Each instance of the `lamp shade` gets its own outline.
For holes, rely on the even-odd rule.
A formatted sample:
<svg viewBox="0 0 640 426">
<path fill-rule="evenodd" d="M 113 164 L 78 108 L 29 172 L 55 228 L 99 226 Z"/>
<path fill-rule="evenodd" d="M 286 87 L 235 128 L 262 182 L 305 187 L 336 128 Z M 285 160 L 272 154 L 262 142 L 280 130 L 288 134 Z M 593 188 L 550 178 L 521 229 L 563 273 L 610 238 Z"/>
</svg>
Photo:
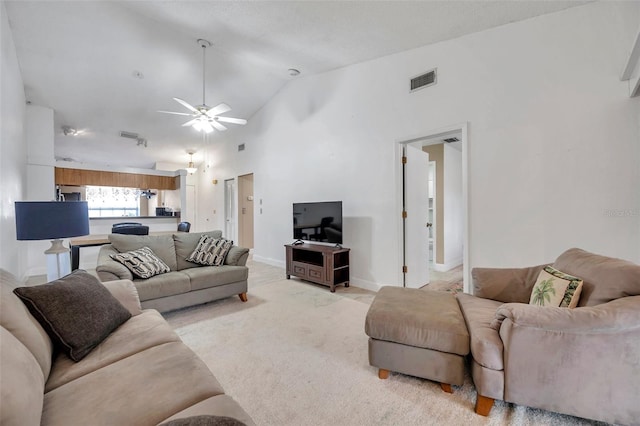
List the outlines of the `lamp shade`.
<svg viewBox="0 0 640 426">
<path fill-rule="evenodd" d="M 16 230 L 18 240 L 48 240 L 65 238 L 89 234 L 89 228 L 88 205 L 86 201 L 57 202 L 53 201 L 47 202 L 15 202 Z"/>
</svg>

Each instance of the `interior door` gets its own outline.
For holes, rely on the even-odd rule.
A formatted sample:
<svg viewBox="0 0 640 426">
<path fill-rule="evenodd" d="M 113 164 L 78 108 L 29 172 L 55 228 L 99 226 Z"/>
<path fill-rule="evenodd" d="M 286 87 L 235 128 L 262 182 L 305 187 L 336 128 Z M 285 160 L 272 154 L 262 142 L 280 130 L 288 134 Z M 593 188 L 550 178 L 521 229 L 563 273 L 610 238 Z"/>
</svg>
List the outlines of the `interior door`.
<svg viewBox="0 0 640 426">
<path fill-rule="evenodd" d="M 238 194 L 239 217 L 238 242 L 240 246 L 248 248 L 253 248 L 254 242 L 254 206 L 253 187 L 254 179 L 253 174 L 238 176 Z"/>
<path fill-rule="evenodd" d="M 421 143 L 406 144 L 403 149 L 406 160 L 403 167 L 404 207 L 406 214 L 404 221 L 404 263 L 406 267 L 404 277 L 405 287 L 414 288 L 419 288 L 429 283 L 429 230 L 428 226 L 429 202 L 429 189 L 428 185 L 429 173 L 429 155 L 421 149 Z"/>
<path fill-rule="evenodd" d="M 225 180 L 225 238 L 235 240 L 235 196 L 236 192 L 234 179 Z"/>
</svg>

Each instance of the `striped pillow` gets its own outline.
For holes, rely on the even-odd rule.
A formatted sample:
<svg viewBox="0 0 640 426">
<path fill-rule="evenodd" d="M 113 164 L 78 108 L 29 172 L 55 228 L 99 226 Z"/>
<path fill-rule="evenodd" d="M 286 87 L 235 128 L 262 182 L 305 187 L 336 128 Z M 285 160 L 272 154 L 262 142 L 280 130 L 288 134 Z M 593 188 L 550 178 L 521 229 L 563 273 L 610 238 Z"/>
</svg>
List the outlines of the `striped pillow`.
<svg viewBox="0 0 640 426">
<path fill-rule="evenodd" d="M 127 252 L 109 255 L 111 258 L 121 263 L 129 269 L 137 277 L 145 279 L 157 275 L 165 273 L 170 271 L 170 268 L 149 248 L 145 246 L 139 249 Z"/>
<path fill-rule="evenodd" d="M 200 239 L 195 249 L 186 260 L 191 262 L 209 266 L 219 266 L 223 264 L 226 256 L 233 245 L 233 241 L 222 238 L 215 238 L 208 235 L 203 235 Z"/>
</svg>

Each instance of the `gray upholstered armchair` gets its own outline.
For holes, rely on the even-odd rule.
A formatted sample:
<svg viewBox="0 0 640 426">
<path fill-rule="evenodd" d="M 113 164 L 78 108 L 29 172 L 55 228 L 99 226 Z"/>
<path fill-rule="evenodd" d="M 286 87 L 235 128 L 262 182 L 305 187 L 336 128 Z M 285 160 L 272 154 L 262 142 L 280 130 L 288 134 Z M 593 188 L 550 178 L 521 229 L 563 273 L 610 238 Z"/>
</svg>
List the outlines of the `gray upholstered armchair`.
<svg viewBox="0 0 640 426">
<path fill-rule="evenodd" d="M 577 308 L 573 309 L 528 305 L 529 298 L 539 272 L 544 266 L 516 269 L 477 268 L 473 270 L 474 296 L 459 293 L 458 300 L 470 333 L 471 371 L 478 394 L 475 412 L 485 415 L 489 413 L 495 399 L 587 418 L 622 424 L 638 424 L 640 414 L 640 266 L 627 261 L 597 255 L 578 249 L 570 249 L 561 255 L 553 265 L 557 269 L 584 279 L 584 284 Z"/>
</svg>

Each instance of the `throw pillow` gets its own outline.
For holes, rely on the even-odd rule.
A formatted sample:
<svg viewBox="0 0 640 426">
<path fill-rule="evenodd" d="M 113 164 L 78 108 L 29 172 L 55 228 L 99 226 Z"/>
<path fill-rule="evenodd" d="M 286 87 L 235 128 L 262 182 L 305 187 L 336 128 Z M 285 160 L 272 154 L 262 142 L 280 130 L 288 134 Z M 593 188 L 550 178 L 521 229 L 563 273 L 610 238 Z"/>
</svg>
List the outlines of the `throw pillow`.
<svg viewBox="0 0 640 426">
<path fill-rule="evenodd" d="M 140 278 L 145 279 L 164 273 L 169 272 L 170 268 L 148 247 L 141 247 L 143 248 L 123 253 L 111 254 L 110 257 L 126 266 L 134 275 Z"/>
<path fill-rule="evenodd" d="M 246 424 L 234 418 L 224 416 L 204 415 L 190 417 L 172 420 L 161 424 L 160 426 L 246 426 Z"/>
<path fill-rule="evenodd" d="M 550 266 L 546 266 L 541 271 L 534 286 L 529 303 L 533 305 L 546 306 L 576 308 L 583 285 L 583 280 L 577 277 L 566 274 Z"/>
<path fill-rule="evenodd" d="M 109 291 L 97 278 L 83 270 L 76 270 L 70 274 L 50 283 L 36 286 L 15 288 L 14 292 L 22 301 L 31 313 L 47 332 L 51 339 L 68 357 L 77 362 L 83 358 L 112 332 L 131 317 L 130 313 Z"/>
<path fill-rule="evenodd" d="M 196 248 L 186 260 L 194 263 L 211 266 L 219 266 L 223 264 L 226 256 L 233 244 L 233 241 L 222 238 L 214 238 L 204 234 L 200 239 Z"/>
</svg>

